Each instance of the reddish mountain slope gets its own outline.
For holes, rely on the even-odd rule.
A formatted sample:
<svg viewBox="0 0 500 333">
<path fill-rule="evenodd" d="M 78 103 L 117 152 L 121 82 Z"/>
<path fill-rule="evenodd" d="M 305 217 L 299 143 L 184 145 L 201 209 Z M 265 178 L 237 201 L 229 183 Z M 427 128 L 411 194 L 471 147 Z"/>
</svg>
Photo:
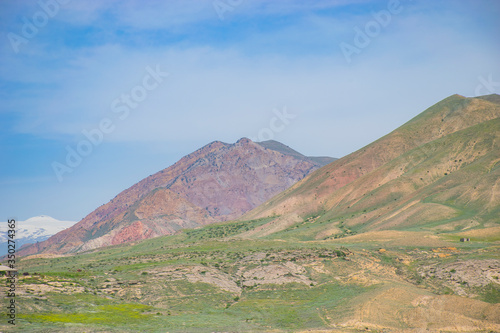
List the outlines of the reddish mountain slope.
<svg viewBox="0 0 500 333">
<path fill-rule="evenodd" d="M 79 251 L 174 233 L 178 230 L 237 218 L 290 186 L 321 166 L 320 162 L 304 156 L 277 142 L 273 142 L 274 149 L 253 142 L 245 138 L 232 145 L 216 141 L 184 157 L 172 166 L 146 178 L 119 194 L 111 201 L 95 210 L 74 226 L 55 235 L 46 241 L 22 249 L 20 255 L 26 255 L 40 252 L 63 253 Z M 295 153 L 287 153 L 287 149 Z"/>
</svg>

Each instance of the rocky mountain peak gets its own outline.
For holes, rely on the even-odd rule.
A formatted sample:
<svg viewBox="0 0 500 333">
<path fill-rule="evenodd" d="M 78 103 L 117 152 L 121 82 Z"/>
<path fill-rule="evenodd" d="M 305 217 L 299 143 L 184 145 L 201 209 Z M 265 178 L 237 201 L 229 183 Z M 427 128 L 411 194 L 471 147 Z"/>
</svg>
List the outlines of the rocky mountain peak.
<svg viewBox="0 0 500 333">
<path fill-rule="evenodd" d="M 55 235 L 46 241 L 24 249 L 24 255 L 39 252 L 55 252 L 59 253 L 74 252 L 110 245 L 175 233 L 180 229 L 193 228 L 211 223 L 235 219 L 291 186 L 322 165 L 315 160 L 307 157 L 276 141 L 270 146 L 265 147 L 246 138 L 242 138 L 232 145 L 219 141 L 214 141 L 181 159 L 173 165 L 146 178 L 117 195 L 113 200 L 95 210 L 74 226 Z"/>
<path fill-rule="evenodd" d="M 251 144 L 254 142 L 249 139 L 245 137 L 244 137 L 240 139 L 236 142 L 236 145 L 246 145 Z"/>
</svg>

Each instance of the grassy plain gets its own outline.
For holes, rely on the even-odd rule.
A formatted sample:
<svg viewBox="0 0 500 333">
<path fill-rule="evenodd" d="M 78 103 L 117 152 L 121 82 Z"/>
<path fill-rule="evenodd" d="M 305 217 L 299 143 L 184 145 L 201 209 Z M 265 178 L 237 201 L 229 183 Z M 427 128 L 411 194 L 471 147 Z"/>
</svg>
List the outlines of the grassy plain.
<svg viewBox="0 0 500 333">
<path fill-rule="evenodd" d="M 258 239 L 246 237 L 248 230 L 272 222 L 272 218 L 216 224 L 170 236 L 68 256 L 22 259 L 19 270 L 29 275 L 19 277 L 17 288 L 17 331 L 96 332 L 249 332 L 356 331 L 416 331 L 422 329 L 450 331 L 465 330 L 498 330 L 500 326 L 500 285 L 499 244 L 497 236 L 476 230 L 477 238 L 469 243 L 459 242 L 460 232 L 452 231 L 436 235 L 422 231 L 390 230 L 353 234 L 340 227 L 342 237 L 315 241 L 312 230 L 321 231 L 320 216 L 309 216 L 286 230 Z M 5 316 L 0 329 L 9 332 Z M 456 262 L 464 262 L 464 266 L 453 266 Z"/>
</svg>

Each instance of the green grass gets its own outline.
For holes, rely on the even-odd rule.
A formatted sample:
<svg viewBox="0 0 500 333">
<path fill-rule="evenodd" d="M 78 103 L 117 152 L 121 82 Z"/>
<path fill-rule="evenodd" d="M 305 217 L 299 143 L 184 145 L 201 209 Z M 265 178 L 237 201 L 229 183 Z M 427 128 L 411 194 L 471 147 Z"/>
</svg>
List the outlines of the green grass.
<svg viewBox="0 0 500 333">
<path fill-rule="evenodd" d="M 333 311 L 344 304 L 350 299 L 362 293 L 367 291 L 367 288 L 351 285 L 344 285 L 328 283 L 318 286 L 312 288 L 300 286 L 274 286 L 267 290 L 260 290 L 247 294 L 244 301 L 238 303 L 230 308 L 233 312 L 242 311 L 255 322 L 263 324 L 269 323 L 273 326 L 288 329 L 306 329 L 323 327 L 323 322 L 320 315 L 324 311 Z"/>
<path fill-rule="evenodd" d="M 107 248 L 97 252 L 81 254 L 71 257 L 21 260 L 22 269 L 40 274 L 25 278 L 20 283 L 38 284 L 44 281 L 65 281 L 69 285 L 85 288 L 85 293 L 65 294 L 53 292 L 41 298 L 30 292 L 30 297 L 22 300 L 26 307 L 33 310 L 25 311 L 19 318 L 23 328 L 27 331 L 44 328 L 65 329 L 71 327 L 102 328 L 111 327 L 125 331 L 146 325 L 152 332 L 161 327 L 173 331 L 244 331 L 251 330 L 262 331 L 272 327 L 287 329 L 323 327 L 320 312 L 333 309 L 350 297 L 363 292 L 364 288 L 330 283 L 325 276 L 318 277 L 319 285 L 313 287 L 295 283 L 283 285 L 263 285 L 255 287 L 244 287 L 241 296 L 202 282 L 190 282 L 185 279 L 175 281 L 156 279 L 154 269 L 171 265 L 185 267 L 196 265 L 204 265 L 211 269 L 215 268 L 227 274 L 235 274 L 243 259 L 256 253 L 264 253 L 267 259 L 246 264 L 248 269 L 262 265 L 285 263 L 289 260 L 311 260 L 320 256 L 327 264 L 338 257 L 344 257 L 347 250 L 333 244 L 293 243 L 271 240 L 238 240 L 221 241 L 210 238 L 188 243 L 182 246 L 175 245 L 181 237 L 195 237 L 212 235 L 214 230 L 222 230 L 229 234 L 236 230 L 241 230 L 239 224 L 234 224 L 230 230 L 225 226 L 214 226 L 210 232 L 191 231 L 181 236 L 164 237 L 145 241 L 136 245 Z M 144 297 L 138 300 L 129 285 L 130 281 L 144 281 L 140 288 Z M 118 286 L 120 293 L 103 291 L 102 286 Z M 261 224 L 266 220 L 260 220 L 252 223 Z M 282 260 L 278 256 L 283 256 L 290 259 Z M 82 268 L 82 272 L 75 271 Z"/>
<path fill-rule="evenodd" d="M 72 313 L 48 313 L 25 315 L 21 315 L 21 318 L 30 322 L 47 323 L 67 323 L 94 324 L 115 326 L 140 324 L 142 322 L 151 319 L 152 315 L 147 315 L 142 312 L 151 309 L 147 306 L 138 304 L 118 304 L 114 305 L 105 305 L 96 307 L 94 310 L 86 312 Z"/>
<path fill-rule="evenodd" d="M 271 327 L 289 330 L 319 328 L 323 327 L 322 313 L 333 311 L 347 303 L 349 299 L 361 294 L 369 289 L 363 287 L 328 283 L 312 287 L 301 284 L 275 285 L 267 285 L 250 289 L 237 298 L 228 293 L 222 293 L 212 286 L 202 283 L 191 283 L 183 281 L 168 282 L 169 288 L 163 293 L 168 297 L 161 302 L 161 307 L 127 302 L 123 303 L 88 294 L 65 295 L 51 293 L 50 300 L 57 311 L 25 314 L 19 316 L 24 328 L 37 327 L 65 327 L 82 324 L 86 327 L 108 327 L 133 329 L 145 325 L 156 328 L 151 331 L 160 331 L 160 327 L 174 331 L 191 330 L 202 331 L 219 330 L 236 330 L 240 331 L 253 330 L 261 331 Z"/>
<path fill-rule="evenodd" d="M 484 301 L 489 303 L 496 304 L 500 303 L 500 287 L 498 284 L 490 283 L 485 287 L 477 291 L 480 293 L 480 299 Z"/>
<path fill-rule="evenodd" d="M 354 260 L 343 260 L 348 251 L 334 242 L 310 240 L 315 232 L 334 222 L 320 217 L 313 223 L 307 219 L 298 223 L 299 228 L 282 231 L 277 239 L 270 237 L 254 240 L 231 238 L 246 229 L 241 222 L 230 222 L 187 231 L 178 235 L 157 238 L 130 245 L 117 246 L 69 257 L 21 260 L 19 267 L 30 272 L 37 272 L 41 275 L 25 278 L 24 283 L 39 284 L 41 280 L 65 282 L 84 289 L 84 293 L 66 294 L 53 292 L 39 298 L 34 292 L 22 300 L 24 309 L 19 318 L 22 331 L 84 329 L 122 332 L 135 331 L 161 332 L 266 331 L 273 330 L 289 332 L 313 329 L 324 329 L 328 322 L 341 322 L 355 311 L 352 300 L 362 301 L 388 284 L 382 276 L 376 279 L 382 282 L 369 287 L 347 281 L 352 274 L 361 270 Z M 289 261 L 302 266 L 306 269 L 305 275 L 313 281 L 312 285 L 300 283 L 290 283 L 281 285 L 267 284 L 242 288 L 242 294 L 229 292 L 208 283 L 189 281 L 186 277 L 175 280 L 160 278 L 154 272 L 163 267 L 180 267 L 184 270 L 194 266 L 205 266 L 206 270 L 215 269 L 225 274 L 237 276 L 239 268 L 251 269 L 261 266 L 287 264 Z M 378 253 L 378 244 L 364 243 L 343 244 L 353 250 L 365 250 L 389 271 L 395 268 L 399 278 L 407 284 L 429 290 L 434 285 L 443 293 L 454 294 L 452 290 L 439 283 L 418 277 L 417 268 L 421 265 L 432 263 L 437 259 L 419 259 L 407 266 L 398 261 L 399 255 L 407 255 L 416 249 L 429 252 L 429 247 L 384 246 L 388 252 Z M 497 252 L 485 243 L 458 244 L 461 253 L 449 258 L 439 259 L 442 264 L 460 259 L 493 258 Z M 492 303 L 498 302 L 499 290 L 492 286 L 478 291 L 479 299 Z M 306 264 L 313 261 L 327 271 L 320 274 Z M 250 220 L 253 228 L 270 220 Z M 246 262 L 259 253 L 264 259 Z M 104 290 L 106 285 L 119 287 L 114 291 Z M 140 297 L 136 296 L 135 288 L 140 288 Z M 344 232 L 351 227 L 342 226 Z"/>
<path fill-rule="evenodd" d="M 264 218 L 260 219 L 248 221 L 244 221 L 228 222 L 217 224 L 213 224 L 200 229 L 183 230 L 183 233 L 185 233 L 187 237 L 185 239 L 186 242 L 195 242 L 203 240 L 214 239 L 220 239 L 228 237 L 242 233 L 253 229 L 257 227 L 266 223 L 270 222 L 273 218 Z"/>
</svg>

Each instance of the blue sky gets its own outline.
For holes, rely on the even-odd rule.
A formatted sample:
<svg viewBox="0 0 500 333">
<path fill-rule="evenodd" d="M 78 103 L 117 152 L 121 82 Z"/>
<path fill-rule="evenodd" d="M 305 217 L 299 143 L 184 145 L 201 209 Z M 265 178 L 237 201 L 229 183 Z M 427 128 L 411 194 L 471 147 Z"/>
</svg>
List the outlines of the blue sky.
<svg viewBox="0 0 500 333">
<path fill-rule="evenodd" d="M 389 132 L 440 100 L 455 93 L 467 96 L 500 92 L 500 45 L 498 41 L 500 9 L 499 1 L 364 1 L 330 0 L 318 1 L 204 0 L 164 1 L 114 0 L 104 1 L 49 0 L 33 1 L 5 0 L 0 3 L 0 119 L 3 129 L 0 135 L 0 210 L 3 220 L 14 217 L 21 220 L 43 214 L 62 220 L 78 220 L 139 180 L 172 164 L 183 156 L 214 140 L 233 142 L 243 137 L 276 139 L 307 155 L 345 156 Z M 67 160 L 70 150 L 81 157 L 70 166 Z M 92 144 L 83 132 L 94 133 Z M 277 114 L 290 116 L 276 122 Z"/>
</svg>

